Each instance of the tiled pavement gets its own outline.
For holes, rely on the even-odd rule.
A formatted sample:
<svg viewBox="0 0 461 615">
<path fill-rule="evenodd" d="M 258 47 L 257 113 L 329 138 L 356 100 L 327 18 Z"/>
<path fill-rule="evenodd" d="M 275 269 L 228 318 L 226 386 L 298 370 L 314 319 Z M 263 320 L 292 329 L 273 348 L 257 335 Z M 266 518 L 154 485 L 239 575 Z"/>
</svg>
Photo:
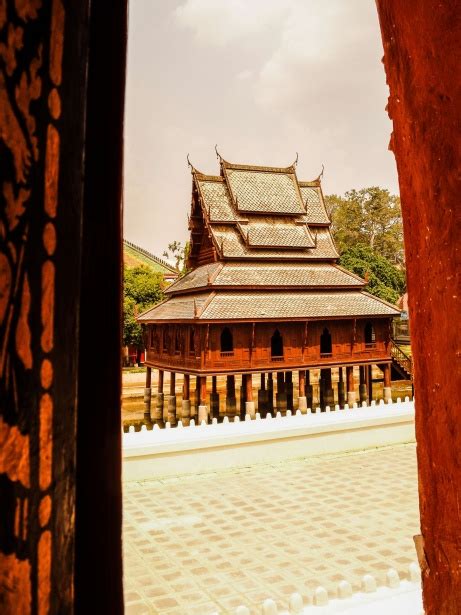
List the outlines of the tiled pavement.
<svg viewBox="0 0 461 615">
<path fill-rule="evenodd" d="M 291 592 L 300 591 L 308 604 L 314 587 L 321 584 L 333 595 L 338 581 L 345 577 L 358 591 L 362 575 L 372 572 L 382 584 L 387 569 L 394 566 L 404 578 L 410 562 L 416 559 L 412 536 L 419 532 L 415 448 L 413 444 L 334 457 L 292 461 L 274 465 L 124 485 L 124 534 L 125 598 L 127 614 L 156 613 L 168 615 L 208 615 L 214 612 L 232 613 L 237 605 L 246 604 L 253 613 L 261 613 L 261 601 L 270 596 L 285 609 Z"/>
</svg>

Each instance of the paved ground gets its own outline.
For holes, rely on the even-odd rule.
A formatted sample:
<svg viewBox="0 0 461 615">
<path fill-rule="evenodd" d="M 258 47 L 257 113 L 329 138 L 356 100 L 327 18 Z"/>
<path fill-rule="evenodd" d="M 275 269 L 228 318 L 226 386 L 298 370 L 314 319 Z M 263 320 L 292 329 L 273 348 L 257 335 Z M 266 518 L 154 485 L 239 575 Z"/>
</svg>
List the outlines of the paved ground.
<svg viewBox="0 0 461 615">
<path fill-rule="evenodd" d="M 125 599 L 127 614 L 156 613 L 168 615 L 208 615 L 214 612 L 232 613 L 237 605 L 246 604 L 255 613 L 259 613 L 262 600 L 270 596 L 284 609 L 292 592 L 299 591 L 308 603 L 315 587 L 321 583 L 333 594 L 338 581 L 345 578 L 358 590 L 362 575 L 372 572 L 382 584 L 387 569 L 394 566 L 404 578 L 409 564 L 416 559 L 412 536 L 419 532 L 415 448 L 413 444 L 366 452 L 320 459 L 296 461 L 185 478 L 124 484 Z"/>
</svg>

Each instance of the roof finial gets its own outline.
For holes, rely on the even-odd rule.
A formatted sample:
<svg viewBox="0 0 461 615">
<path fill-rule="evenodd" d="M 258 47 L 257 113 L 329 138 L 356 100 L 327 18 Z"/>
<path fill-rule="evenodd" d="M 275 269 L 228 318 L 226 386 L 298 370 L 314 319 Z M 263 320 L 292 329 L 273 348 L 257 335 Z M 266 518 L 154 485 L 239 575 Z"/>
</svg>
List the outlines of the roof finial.
<svg viewBox="0 0 461 615">
<path fill-rule="evenodd" d="M 189 154 L 188 152 L 187 156 L 187 160 L 188 166 L 191 170 L 193 172 L 195 170 L 193 166 L 190 161 Z"/>
<path fill-rule="evenodd" d="M 319 183 L 322 178 L 324 173 L 324 165 L 322 162 L 322 168 L 321 172 L 318 176 L 314 181 L 319 181 Z"/>
<path fill-rule="evenodd" d="M 217 148 L 217 144 L 215 144 L 215 150 L 217 158 L 221 161 L 222 159 L 221 155 L 219 153 Z"/>
<path fill-rule="evenodd" d="M 292 166 L 297 167 L 298 161 L 298 152 L 296 152 L 296 158 Z"/>
</svg>

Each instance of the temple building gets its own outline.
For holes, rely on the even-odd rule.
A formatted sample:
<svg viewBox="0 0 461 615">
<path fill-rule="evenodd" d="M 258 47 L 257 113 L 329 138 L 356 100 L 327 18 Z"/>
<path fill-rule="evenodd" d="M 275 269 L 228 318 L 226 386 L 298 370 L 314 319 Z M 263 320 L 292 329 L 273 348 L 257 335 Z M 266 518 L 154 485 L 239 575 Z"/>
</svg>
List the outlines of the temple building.
<svg viewBox="0 0 461 615">
<path fill-rule="evenodd" d="M 359 400 L 371 399 L 372 365 L 378 365 L 384 381 L 384 399 L 391 397 L 391 326 L 393 317 L 400 314 L 396 307 L 364 291 L 365 281 L 337 264 L 338 256 L 330 231 L 331 222 L 325 207 L 320 178 L 313 181 L 297 181 L 296 164 L 283 168 L 267 167 L 229 163 L 219 156 L 220 174 L 215 176 L 204 174 L 192 167 L 192 195 L 189 222 L 190 235 L 189 272 L 166 289 L 167 299 L 139 316 L 139 321 L 143 326 L 146 348 L 146 407 L 150 416 L 151 368 L 159 370 L 158 389 L 151 420 L 161 423 L 166 417 L 173 425 L 180 416 L 185 423 L 197 413 L 199 421 L 220 416 L 217 376 L 226 376 L 225 404 L 221 403 L 221 417 L 260 413 L 264 415 L 267 411 L 293 409 L 293 382 L 299 387 L 297 409 L 304 411 L 313 404 L 312 370 L 320 370 L 320 402 L 322 407 L 355 402 L 354 366 L 359 373 Z M 176 373 L 184 374 L 182 409 L 176 407 Z M 169 395 L 163 391 L 165 370 L 171 373 Z M 195 406 L 191 409 L 191 376 L 195 377 Z M 240 401 L 237 405 L 236 378 L 240 385 Z M 332 384 L 338 380 L 336 395 Z M 258 384 L 257 399 L 252 396 Z"/>
</svg>

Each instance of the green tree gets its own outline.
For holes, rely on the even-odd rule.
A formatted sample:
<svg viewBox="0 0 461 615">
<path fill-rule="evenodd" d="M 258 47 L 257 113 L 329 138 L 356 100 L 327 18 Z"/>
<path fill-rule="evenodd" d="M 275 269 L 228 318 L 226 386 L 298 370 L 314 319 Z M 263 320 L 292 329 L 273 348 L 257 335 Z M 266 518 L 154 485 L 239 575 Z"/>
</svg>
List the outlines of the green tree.
<svg viewBox="0 0 461 615">
<path fill-rule="evenodd" d="M 141 326 L 137 323 L 136 318 L 138 315 L 163 299 L 163 291 L 165 284 L 161 273 L 155 272 L 148 267 L 142 266 L 132 268 L 124 268 L 123 331 L 123 345 L 133 345 L 139 348 L 143 346 Z"/>
<path fill-rule="evenodd" d="M 403 232 L 399 197 L 390 194 L 388 190 L 377 187 L 371 187 L 359 190 L 350 190 L 342 197 L 334 194 L 325 197 L 326 205 L 332 219 L 332 231 L 334 239 L 340 253 L 359 244 L 367 246 L 377 254 L 383 256 L 394 264 L 402 266 L 404 262 Z"/>
<path fill-rule="evenodd" d="M 405 292 L 405 272 L 396 267 L 386 258 L 377 254 L 368 246 L 359 245 L 346 249 L 340 256 L 340 264 L 347 269 L 367 280 L 367 289 L 371 294 L 395 304 L 400 296 Z"/>
<path fill-rule="evenodd" d="M 163 256 L 167 258 L 173 258 L 175 261 L 175 267 L 178 272 L 182 277 L 187 271 L 186 264 L 190 248 L 189 242 L 186 242 L 183 246 L 181 242 L 175 240 L 172 243 L 168 244 L 168 249 L 163 252 Z"/>
</svg>

